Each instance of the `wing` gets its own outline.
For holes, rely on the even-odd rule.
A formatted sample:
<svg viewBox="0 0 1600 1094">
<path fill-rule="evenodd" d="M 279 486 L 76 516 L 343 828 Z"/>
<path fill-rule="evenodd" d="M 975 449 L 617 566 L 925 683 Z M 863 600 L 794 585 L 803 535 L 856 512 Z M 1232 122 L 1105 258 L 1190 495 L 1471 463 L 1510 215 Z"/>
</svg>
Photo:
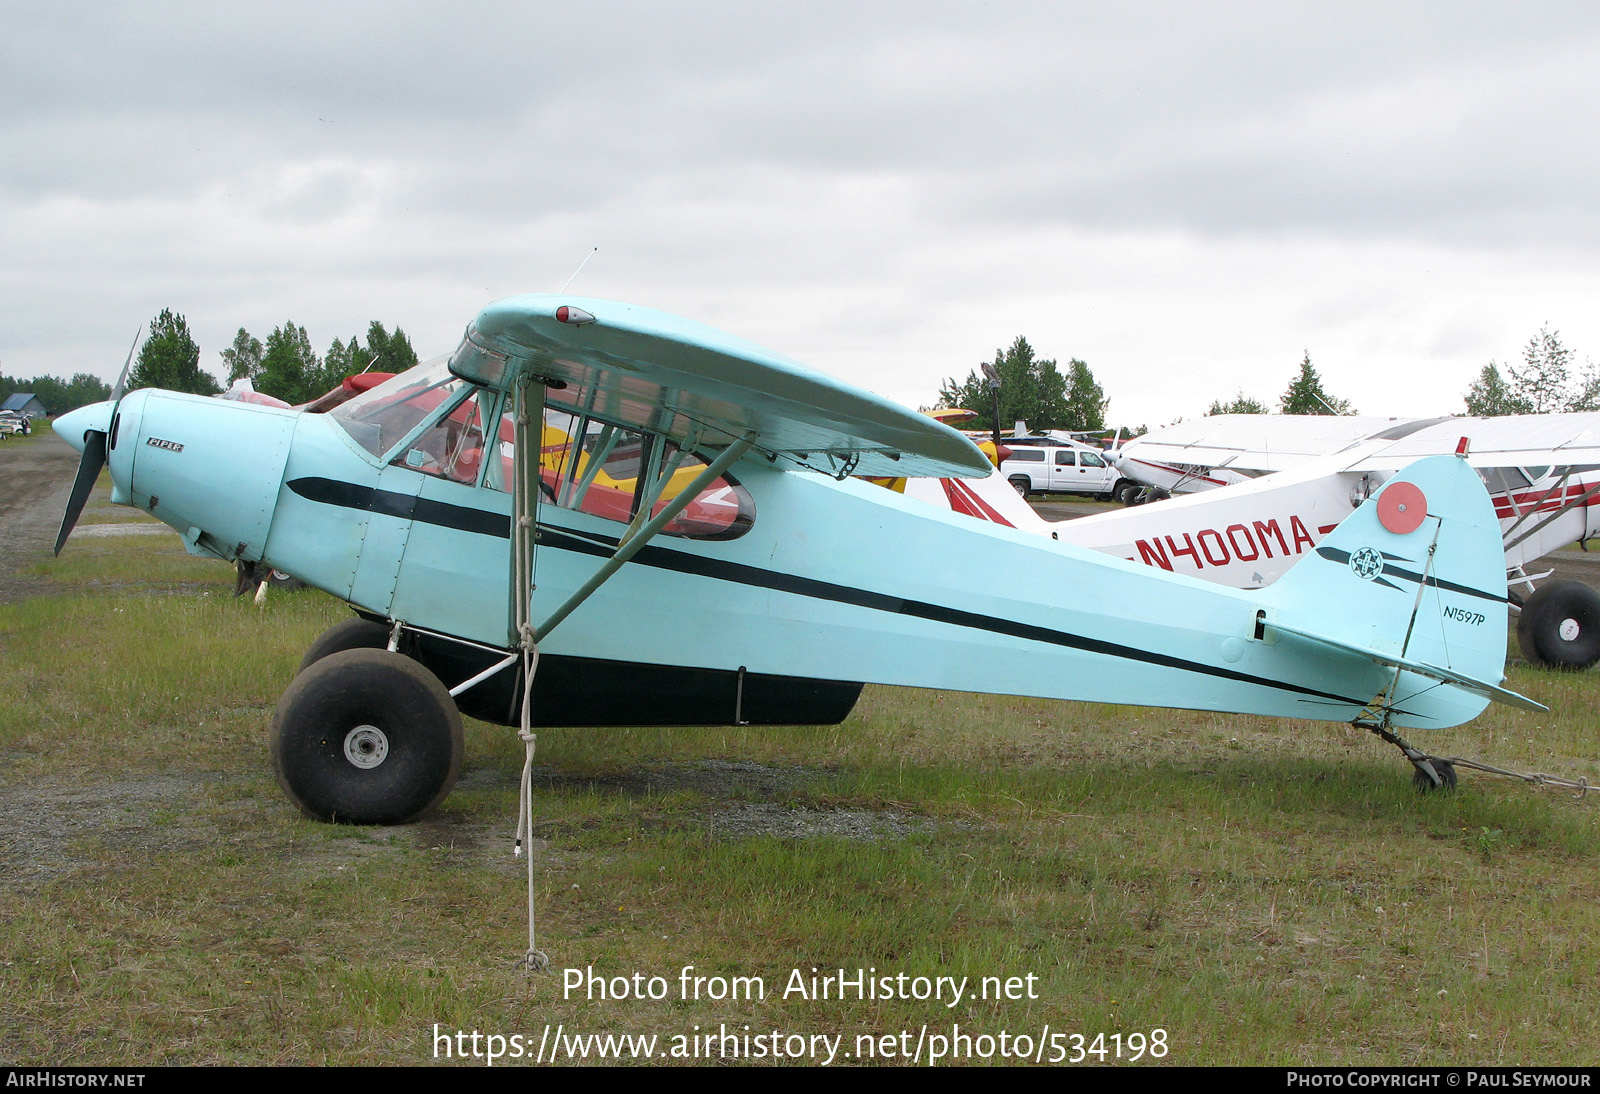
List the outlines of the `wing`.
<svg viewBox="0 0 1600 1094">
<path fill-rule="evenodd" d="M 552 393 L 552 401 L 580 405 L 606 420 L 666 434 L 679 442 L 698 431 L 702 445 L 722 447 L 753 430 L 757 449 L 797 465 L 840 475 L 970 477 L 987 475 L 992 467 L 980 450 L 960 433 L 917 412 L 811 370 L 797 362 L 714 328 L 663 312 L 607 300 L 559 295 L 525 295 L 494 302 L 477 315 L 451 360 L 450 371 L 466 379 L 507 390 L 528 375 L 565 390 Z"/>
<path fill-rule="evenodd" d="M 1452 418 L 1431 423 L 1362 458 L 1346 470 L 1358 473 L 1381 470 L 1396 470 L 1423 456 L 1453 453 L 1462 437 L 1469 439 L 1468 463 L 1477 468 L 1570 468 L 1578 470 L 1600 466 L 1600 413 L 1517 415 L 1489 418 Z"/>
<path fill-rule="evenodd" d="M 1125 442 L 1121 450 L 1129 456 L 1157 463 L 1225 467 L 1240 471 L 1268 473 L 1283 470 L 1310 459 L 1339 451 L 1354 443 L 1383 433 L 1410 429 L 1415 419 L 1344 416 L 1260 415 L 1213 415 L 1174 425 Z"/>
</svg>

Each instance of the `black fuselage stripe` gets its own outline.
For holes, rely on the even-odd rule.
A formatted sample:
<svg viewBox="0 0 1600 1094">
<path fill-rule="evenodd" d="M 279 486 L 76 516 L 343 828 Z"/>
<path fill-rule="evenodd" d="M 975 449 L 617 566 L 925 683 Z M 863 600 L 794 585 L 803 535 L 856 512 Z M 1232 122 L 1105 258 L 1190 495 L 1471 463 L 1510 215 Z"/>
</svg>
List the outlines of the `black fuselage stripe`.
<svg viewBox="0 0 1600 1094">
<path fill-rule="evenodd" d="M 423 498 L 415 495 L 369 487 L 324 478 L 307 477 L 291 480 L 286 484 L 294 493 L 311 501 L 405 519 L 417 520 L 427 524 L 507 539 L 510 534 L 510 520 L 507 516 L 465 506 Z"/>
<path fill-rule="evenodd" d="M 1048 628 L 733 562 L 647 545 L 631 560 L 647 566 L 895 614 L 1155 665 L 1362 707 L 1365 701 L 1165 654 Z M 480 510 L 327 479 L 301 478 L 286 484 L 297 494 L 310 500 L 359 510 L 397 515 L 401 499 L 415 503 L 410 518 L 425 523 L 509 539 L 509 517 Z M 608 558 L 616 549 L 617 539 L 540 525 L 539 546 Z"/>
<path fill-rule="evenodd" d="M 1146 650 L 1063 631 L 929 603 L 899 598 L 866 590 L 647 545 L 633 559 L 653 567 L 759 587 L 1043 643 L 1217 677 L 1226 680 L 1334 700 L 1359 707 L 1365 704 L 1361 700 Z M 598 536 L 592 539 L 547 528 L 542 530 L 541 545 L 605 557 L 614 550 L 615 542 Z"/>
</svg>

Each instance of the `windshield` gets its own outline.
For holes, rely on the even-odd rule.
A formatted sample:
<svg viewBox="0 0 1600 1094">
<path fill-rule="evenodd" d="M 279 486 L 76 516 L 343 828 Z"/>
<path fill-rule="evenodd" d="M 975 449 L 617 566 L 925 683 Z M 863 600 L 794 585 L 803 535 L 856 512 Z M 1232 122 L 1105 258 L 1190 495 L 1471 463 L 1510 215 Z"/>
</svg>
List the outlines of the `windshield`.
<svg viewBox="0 0 1600 1094">
<path fill-rule="evenodd" d="M 398 375 L 334 408 L 328 415 L 340 423 L 355 441 L 374 456 L 381 457 L 407 436 L 421 420 L 455 394 L 465 383 L 450 376 L 447 370 L 447 358 L 439 357 Z"/>
</svg>

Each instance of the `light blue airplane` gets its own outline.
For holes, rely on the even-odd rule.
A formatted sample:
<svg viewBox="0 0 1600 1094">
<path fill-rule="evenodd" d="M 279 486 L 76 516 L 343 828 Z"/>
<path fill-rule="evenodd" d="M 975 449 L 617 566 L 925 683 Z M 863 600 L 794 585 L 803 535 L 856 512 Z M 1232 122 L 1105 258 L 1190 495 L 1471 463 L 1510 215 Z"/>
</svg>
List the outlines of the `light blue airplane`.
<svg viewBox="0 0 1600 1094">
<path fill-rule="evenodd" d="M 278 568 L 347 601 L 358 614 L 315 642 L 276 709 L 273 751 L 281 784 L 302 809 L 321 818 L 360 823 L 407 821 L 447 795 L 462 762 L 461 712 L 512 726 L 837 723 L 847 716 L 864 682 L 1353 722 L 1400 746 L 1425 786 L 1453 785 L 1455 772 L 1398 736 L 1397 729 L 1446 727 L 1475 718 L 1491 699 L 1538 710 L 1541 706 L 1502 688 L 1508 608 L 1500 528 L 1481 480 L 1461 458 L 1425 458 L 1392 479 L 1276 584 L 1259 592 L 1223 588 L 927 506 L 852 476 L 982 476 L 988 460 L 957 431 L 733 336 L 666 313 L 599 299 L 533 294 L 492 303 L 477 316 L 454 354 L 395 377 L 324 415 L 145 389 L 63 416 L 55 428 L 84 452 L 57 553 L 104 462 L 110 464 L 114 501 L 139 507 L 178 530 L 191 553 Z"/>
</svg>

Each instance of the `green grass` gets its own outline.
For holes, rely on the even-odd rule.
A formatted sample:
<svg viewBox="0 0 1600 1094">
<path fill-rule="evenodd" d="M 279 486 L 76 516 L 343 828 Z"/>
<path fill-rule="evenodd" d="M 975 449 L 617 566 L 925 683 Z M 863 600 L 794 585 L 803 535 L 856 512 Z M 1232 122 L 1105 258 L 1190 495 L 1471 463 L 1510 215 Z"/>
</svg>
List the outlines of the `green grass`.
<svg viewBox="0 0 1600 1094">
<path fill-rule="evenodd" d="M 1164 1028 L 1172 1064 L 1594 1063 L 1600 1036 L 1600 800 L 1464 772 L 1457 794 L 1418 796 L 1396 752 L 1348 726 L 872 687 L 840 727 L 541 731 L 534 802 L 538 929 L 557 971 L 531 978 L 510 968 L 525 946 L 524 873 L 509 853 L 522 751 L 511 730 L 471 723 L 463 779 L 437 816 L 406 828 L 336 828 L 299 817 L 273 782 L 265 739 L 273 705 L 310 640 L 347 610 L 315 591 L 235 601 L 230 566 L 188 558 L 172 537 L 78 541 L 39 571 L 56 593 L 0 610 L 0 883 L 0 1057 L 13 1064 L 416 1063 L 432 1060 L 432 1028 L 538 1036 L 547 1021 L 575 1032 L 684 1034 L 721 1025 L 834 1036 L 929 1032 L 1130 1034 Z M 1600 677 L 1514 670 L 1508 685 L 1551 703 L 1550 716 L 1495 709 L 1428 746 L 1512 766 L 1595 777 Z M 792 969 L 1033 978 L 1037 998 L 970 1002 L 782 999 Z M 664 977 L 668 1001 L 563 998 L 563 968 Z M 688 964 L 700 975 L 762 977 L 765 1000 L 679 1000 L 678 973 Z"/>
</svg>

